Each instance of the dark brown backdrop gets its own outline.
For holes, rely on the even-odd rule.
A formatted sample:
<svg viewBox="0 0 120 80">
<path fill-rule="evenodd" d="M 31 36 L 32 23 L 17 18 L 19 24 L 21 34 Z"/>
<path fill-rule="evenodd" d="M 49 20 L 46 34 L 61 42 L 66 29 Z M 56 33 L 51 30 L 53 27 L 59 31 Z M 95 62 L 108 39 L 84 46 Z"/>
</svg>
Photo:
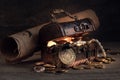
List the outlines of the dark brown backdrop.
<svg viewBox="0 0 120 80">
<path fill-rule="evenodd" d="M 48 12 L 53 9 L 56 8 L 62 8 L 72 13 L 77 12 L 81 10 L 88 9 L 88 8 L 92 8 L 97 14 L 100 20 L 100 22 L 101 24 L 99 29 L 94 33 L 94 37 L 99 39 L 102 41 L 120 41 L 120 36 L 119 38 L 120 30 L 120 25 L 119 27 L 120 22 L 119 17 L 120 19 L 120 9 L 119 2 L 116 0 L 0 0 L 0 37 L 2 38 L 6 36 L 23 30 L 48 21 L 49 19 Z"/>
</svg>

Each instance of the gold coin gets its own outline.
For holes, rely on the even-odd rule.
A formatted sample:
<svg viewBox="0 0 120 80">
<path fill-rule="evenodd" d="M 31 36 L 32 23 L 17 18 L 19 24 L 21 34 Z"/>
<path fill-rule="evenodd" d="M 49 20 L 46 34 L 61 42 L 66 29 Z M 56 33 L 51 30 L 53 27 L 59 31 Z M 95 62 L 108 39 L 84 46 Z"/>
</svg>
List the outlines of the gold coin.
<svg viewBox="0 0 120 80">
<path fill-rule="evenodd" d="M 45 63 L 43 62 L 37 62 L 35 63 L 36 67 L 38 65 L 43 65 Z"/>
<path fill-rule="evenodd" d="M 36 66 L 33 68 L 35 72 L 44 72 L 45 71 L 45 67 L 41 66 Z"/>
<path fill-rule="evenodd" d="M 80 70 L 85 68 L 84 67 L 80 65 L 78 66 L 73 66 L 72 68 L 76 70 Z"/>
<path fill-rule="evenodd" d="M 46 64 L 42 66 L 46 67 L 55 68 L 56 66 L 49 64 Z"/>
<path fill-rule="evenodd" d="M 105 68 L 104 65 L 100 65 L 102 64 L 98 65 L 93 66 L 98 69 L 102 69 Z"/>
<path fill-rule="evenodd" d="M 62 63 L 68 65 L 72 64 L 75 60 L 76 59 L 76 55 L 74 51 L 71 49 L 65 49 L 67 50 L 60 51 L 58 55 L 60 60 L 61 60 Z"/>
<path fill-rule="evenodd" d="M 91 65 L 94 66 L 98 65 L 102 65 L 102 62 L 92 62 Z"/>
<path fill-rule="evenodd" d="M 111 57 L 107 57 L 106 60 L 113 61 L 115 61 L 115 59 Z"/>
</svg>

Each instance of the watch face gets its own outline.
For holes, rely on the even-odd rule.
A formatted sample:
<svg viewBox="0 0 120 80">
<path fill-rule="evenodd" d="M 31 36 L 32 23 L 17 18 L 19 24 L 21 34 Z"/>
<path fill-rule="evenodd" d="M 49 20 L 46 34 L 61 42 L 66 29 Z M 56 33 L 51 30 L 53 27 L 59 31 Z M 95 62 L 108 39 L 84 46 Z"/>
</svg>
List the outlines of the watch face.
<svg viewBox="0 0 120 80">
<path fill-rule="evenodd" d="M 70 65 L 71 64 L 76 60 L 76 56 L 75 52 L 71 49 L 65 49 L 67 50 L 60 51 L 58 55 L 59 57 L 59 58 L 63 64 Z"/>
</svg>

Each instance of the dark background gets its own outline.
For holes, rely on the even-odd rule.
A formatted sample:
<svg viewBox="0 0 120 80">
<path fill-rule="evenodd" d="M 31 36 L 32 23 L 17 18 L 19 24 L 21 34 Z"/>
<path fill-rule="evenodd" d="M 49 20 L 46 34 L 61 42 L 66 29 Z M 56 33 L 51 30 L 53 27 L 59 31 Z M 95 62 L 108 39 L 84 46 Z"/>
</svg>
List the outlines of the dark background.
<svg viewBox="0 0 120 80">
<path fill-rule="evenodd" d="M 120 30 L 120 14 L 120 5 L 118 0 L 0 0 L 0 35 L 1 39 L 4 37 L 12 34 L 35 26 L 48 21 L 49 19 L 49 11 L 56 8 L 62 8 L 72 13 L 80 11 L 85 9 L 89 9 L 90 8 L 94 10 L 99 18 L 101 24 L 99 29 L 94 33 L 94 37 L 97 38 L 102 41 L 120 41 L 120 36 L 119 38 Z"/>
</svg>

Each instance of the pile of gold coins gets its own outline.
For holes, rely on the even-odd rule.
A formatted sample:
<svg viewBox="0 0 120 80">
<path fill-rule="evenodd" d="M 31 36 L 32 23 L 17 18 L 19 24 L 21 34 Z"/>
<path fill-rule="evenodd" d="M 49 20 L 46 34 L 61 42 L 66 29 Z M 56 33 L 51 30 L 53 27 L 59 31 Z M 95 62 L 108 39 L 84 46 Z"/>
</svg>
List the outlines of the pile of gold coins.
<svg viewBox="0 0 120 80">
<path fill-rule="evenodd" d="M 37 62 L 34 67 L 35 68 L 33 68 L 35 72 L 40 72 L 53 73 L 61 73 L 68 72 L 68 69 L 60 68 L 56 68 L 56 66 L 49 64 L 44 64 L 44 62 Z"/>
<path fill-rule="evenodd" d="M 114 61 L 116 60 L 110 57 L 105 57 L 107 58 L 100 57 L 102 58 L 96 58 L 92 61 L 87 61 L 83 64 L 77 66 L 73 66 L 73 69 L 78 69 L 76 70 L 85 69 L 93 69 L 94 68 L 101 69 L 105 68 L 105 65 L 103 64 L 109 64 Z"/>
<path fill-rule="evenodd" d="M 116 60 L 110 57 L 105 57 L 107 58 L 101 57 L 99 58 L 95 58 L 95 59 L 91 61 L 92 60 L 87 60 L 86 62 L 75 66 L 69 67 L 62 67 L 64 68 L 53 66 L 55 65 L 47 64 L 43 63 L 45 62 L 37 62 L 34 67 L 35 68 L 33 68 L 35 72 L 40 72 L 55 73 L 63 73 L 67 72 L 71 69 L 77 70 L 88 69 L 95 69 L 93 68 L 100 69 L 104 69 L 105 68 L 105 64 L 110 64 L 110 63 L 115 61 Z"/>
</svg>

